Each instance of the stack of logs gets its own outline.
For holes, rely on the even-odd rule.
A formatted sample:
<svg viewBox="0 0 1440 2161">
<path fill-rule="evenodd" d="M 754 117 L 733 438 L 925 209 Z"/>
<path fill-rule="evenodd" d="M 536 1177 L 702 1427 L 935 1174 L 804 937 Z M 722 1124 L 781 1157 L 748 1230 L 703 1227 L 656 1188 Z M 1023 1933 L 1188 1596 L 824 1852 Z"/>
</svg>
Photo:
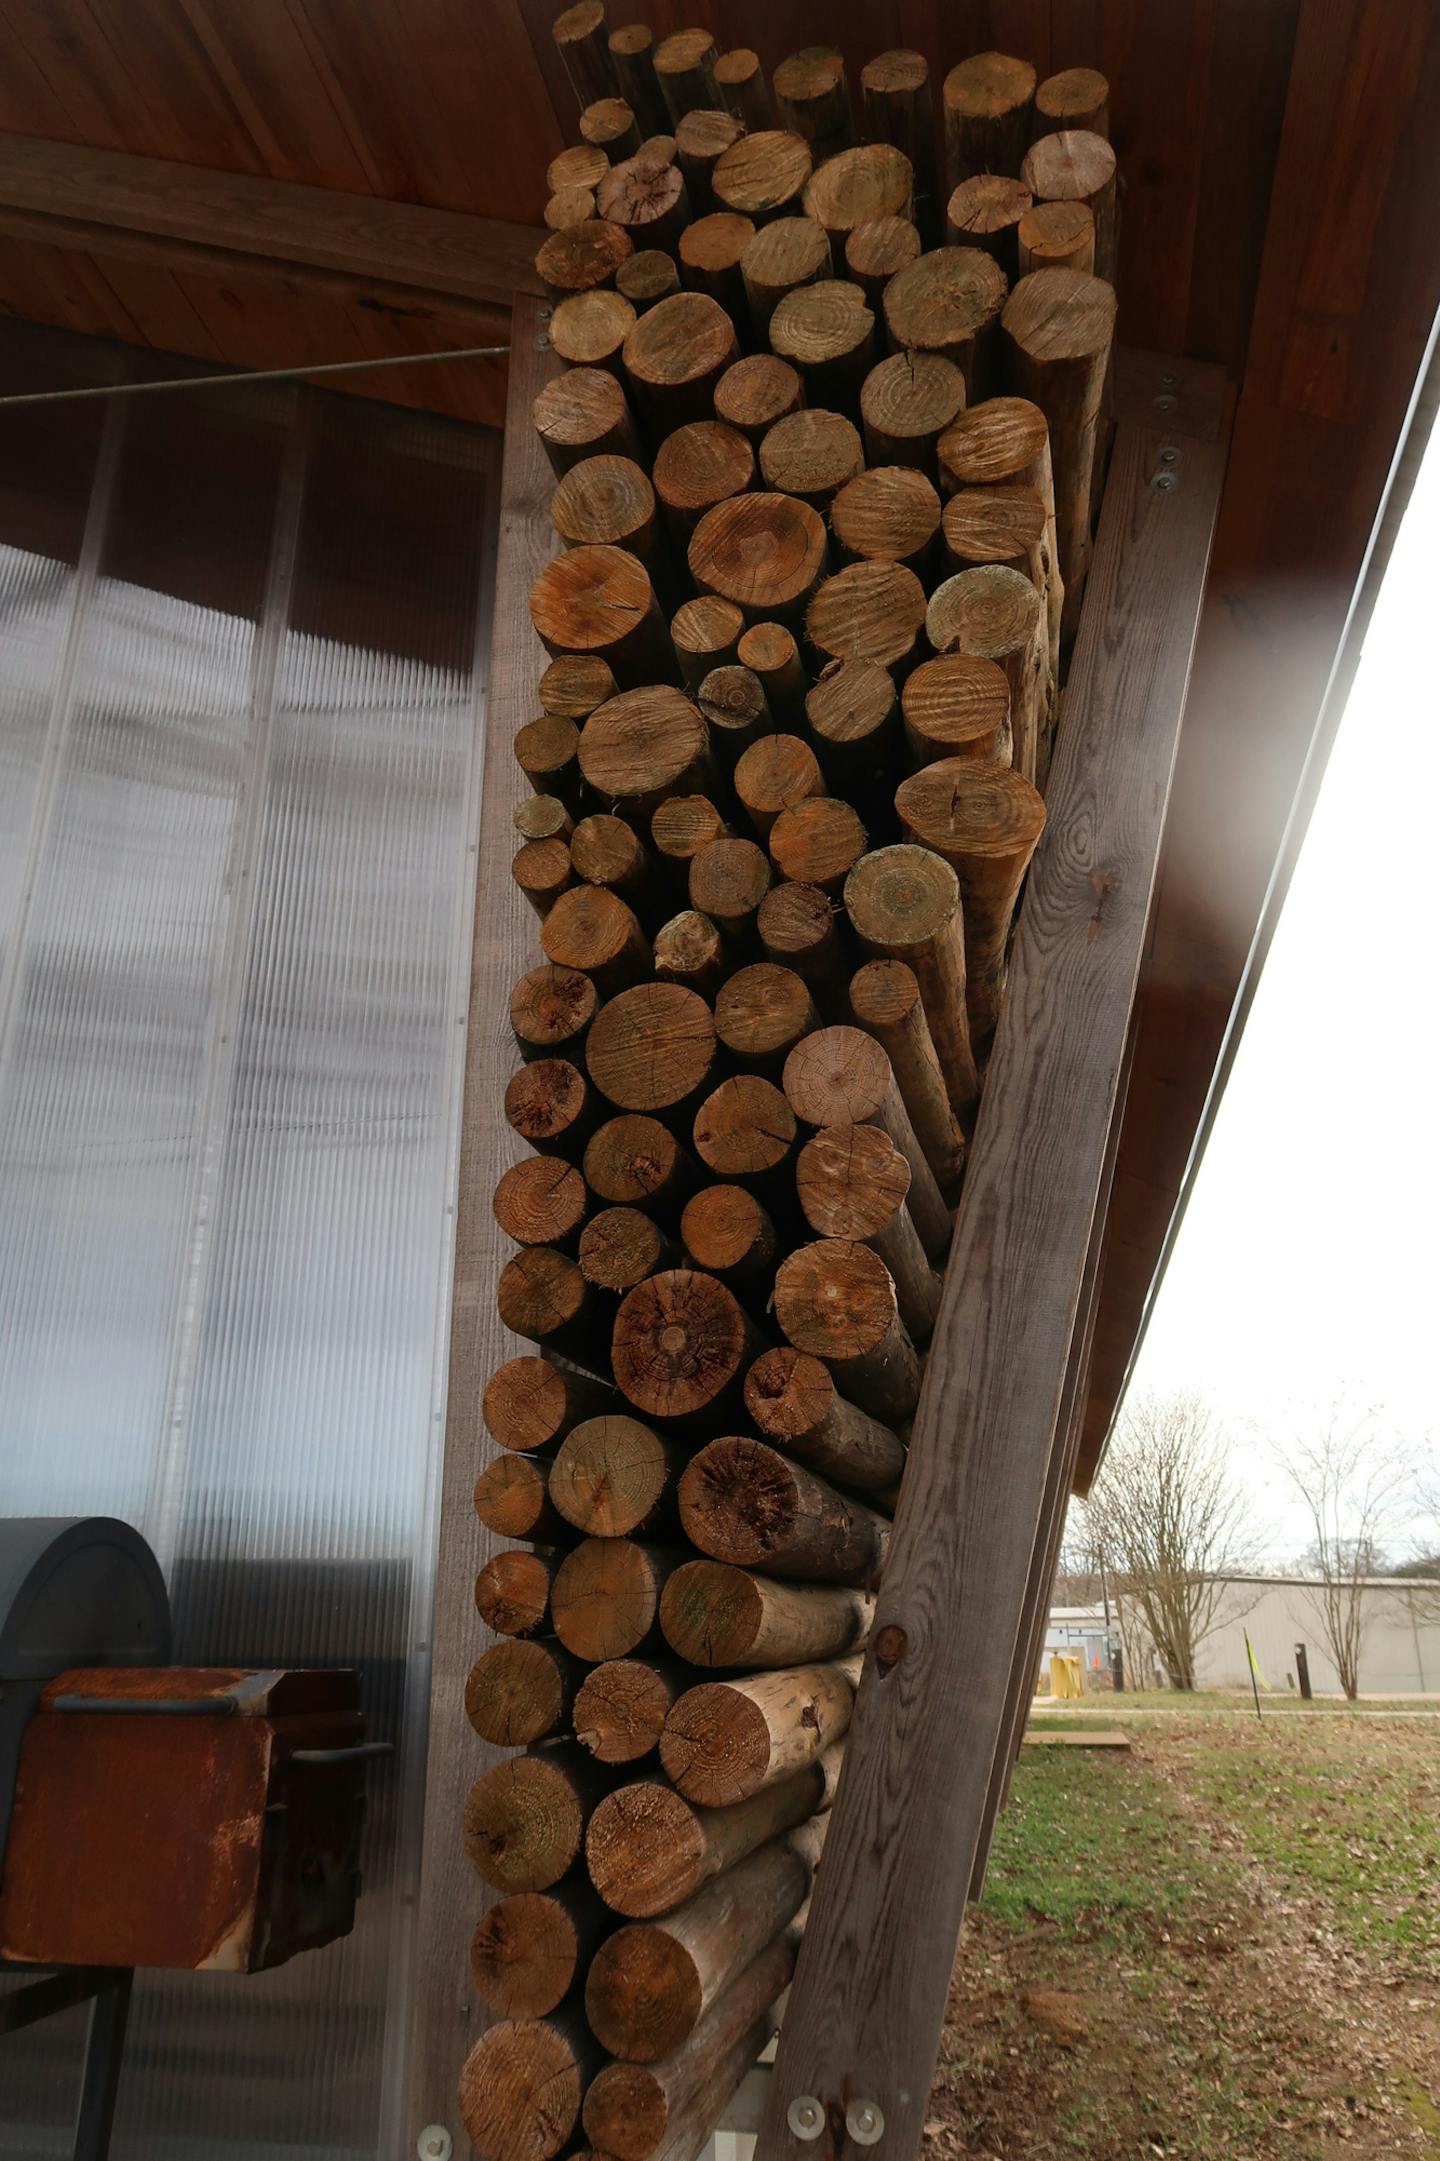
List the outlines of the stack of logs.
<svg viewBox="0 0 1440 2161">
<path fill-rule="evenodd" d="M 1003 982 L 1010 923 L 1036 842 L 1103 454 L 1117 208 L 1103 77 L 1081 69 L 1038 83 L 1026 62 L 992 53 L 960 62 L 943 81 L 944 191 L 924 58 L 890 51 L 864 67 L 855 102 L 837 52 L 801 51 L 765 79 L 753 52 L 719 53 L 708 32 L 607 31 L 600 0 L 581 0 L 554 27 L 581 108 L 580 143 L 555 160 L 539 268 L 554 298 L 549 337 L 567 367 L 535 401 L 561 549 L 533 585 L 532 622 L 551 659 L 515 752 L 534 792 L 517 809 L 514 875 L 539 916 L 543 960 L 514 986 L 509 1015 L 521 1056 L 504 1114 L 534 1152 L 500 1179 L 493 1212 L 517 1249 L 498 1281 L 503 1324 L 535 1347 L 492 1376 L 483 1415 L 498 1451 L 474 1490 L 481 1521 L 508 1541 L 476 1582 L 478 1613 L 499 1638 L 470 1673 L 465 1709 L 485 1741 L 525 1749 L 475 1782 L 463 1826 L 471 1862 L 498 1895 L 474 1934 L 473 1982 L 496 2017 L 464 2066 L 461 2112 L 484 2161 L 546 2161 L 577 2143 L 624 2161 L 690 2161 L 776 2023 L 843 1750 Z"/>
</svg>

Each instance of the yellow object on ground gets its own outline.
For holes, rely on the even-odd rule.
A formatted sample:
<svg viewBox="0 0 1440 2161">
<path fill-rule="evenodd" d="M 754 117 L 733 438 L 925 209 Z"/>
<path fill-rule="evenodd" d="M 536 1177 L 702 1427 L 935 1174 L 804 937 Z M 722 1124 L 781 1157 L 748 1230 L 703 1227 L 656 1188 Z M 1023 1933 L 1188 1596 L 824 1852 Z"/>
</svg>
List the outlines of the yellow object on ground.
<svg viewBox="0 0 1440 2161">
<path fill-rule="evenodd" d="M 1080 1698 L 1085 1694 L 1083 1664 L 1079 1654 L 1052 1655 L 1050 1660 L 1051 1692 L 1054 1697 L 1068 1699 Z"/>
</svg>

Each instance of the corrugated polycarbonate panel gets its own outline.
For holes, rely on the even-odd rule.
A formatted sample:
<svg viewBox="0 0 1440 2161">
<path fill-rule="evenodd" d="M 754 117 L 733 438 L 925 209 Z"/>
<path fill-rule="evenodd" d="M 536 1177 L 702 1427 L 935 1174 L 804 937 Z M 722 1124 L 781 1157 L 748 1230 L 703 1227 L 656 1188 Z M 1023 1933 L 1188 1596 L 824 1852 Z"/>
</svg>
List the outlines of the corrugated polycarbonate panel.
<svg viewBox="0 0 1440 2161">
<path fill-rule="evenodd" d="M 142 1524 L 168 1568 L 180 1656 L 199 1662 L 356 1664 L 373 1731 L 398 1749 L 371 1777 L 360 1919 L 351 1938 L 264 1976 L 144 1976 L 134 2002 L 114 2150 L 118 2158 L 398 2152 L 424 1739 L 425 1674 L 479 763 L 480 621 L 493 513 L 489 440 L 448 424 L 292 390 L 236 390 L 117 402 L 95 456 L 101 487 L 83 521 L 95 568 L 57 584 L 52 610 L 72 618 L 69 710 L 62 654 L 28 704 L 38 755 L 9 714 L 39 670 L 34 629 L 0 613 L 0 696 L 11 741 L 38 771 L 26 831 L 38 867 L 14 980 L 9 1058 L 0 1071 L 0 1412 L 8 1510 L 110 1509 Z M 74 2022 L 6 2044 L 0 2152 L 63 2152 L 75 2066 Z"/>
</svg>

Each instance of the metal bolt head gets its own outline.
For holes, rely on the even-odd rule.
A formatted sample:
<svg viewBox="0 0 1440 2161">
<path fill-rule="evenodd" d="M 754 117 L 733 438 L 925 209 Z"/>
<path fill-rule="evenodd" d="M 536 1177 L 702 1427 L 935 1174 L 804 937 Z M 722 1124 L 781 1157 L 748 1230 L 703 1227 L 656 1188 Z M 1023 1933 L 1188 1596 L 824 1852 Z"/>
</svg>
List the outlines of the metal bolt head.
<svg viewBox="0 0 1440 2161">
<path fill-rule="evenodd" d="M 1157 473 L 1152 477 L 1150 485 L 1156 490 L 1162 492 L 1171 492 L 1178 486 L 1178 476 L 1172 471 L 1162 471 Z"/>
<path fill-rule="evenodd" d="M 451 2161 L 453 2142 L 450 2131 L 442 2124 L 435 2123 L 427 2126 L 421 2132 L 417 2140 L 416 2151 L 420 2161 Z"/>
<path fill-rule="evenodd" d="M 1163 388 L 1172 388 L 1176 385 L 1178 378 L 1174 372 L 1163 372 L 1159 379 Z"/>
<path fill-rule="evenodd" d="M 846 2129 L 852 2139 L 859 2145 L 874 2145 L 883 2137 L 885 2125 L 883 2111 L 876 2101 L 866 2099 L 853 2100 L 846 2111 Z"/>
<path fill-rule="evenodd" d="M 811 2095 L 798 2095 L 791 2100 L 787 2109 L 787 2123 L 793 2137 L 808 2142 L 819 2138 L 825 2126 L 825 2112 L 819 2100 Z"/>
<path fill-rule="evenodd" d="M 1158 450 L 1158 458 L 1161 465 L 1170 466 L 1177 464 L 1180 460 L 1181 454 L 1179 449 L 1172 445 L 1166 445 Z"/>
<path fill-rule="evenodd" d="M 1153 402 L 1154 409 L 1162 413 L 1169 413 L 1176 410 L 1178 401 L 1173 394 L 1166 392 L 1156 396 Z"/>
</svg>

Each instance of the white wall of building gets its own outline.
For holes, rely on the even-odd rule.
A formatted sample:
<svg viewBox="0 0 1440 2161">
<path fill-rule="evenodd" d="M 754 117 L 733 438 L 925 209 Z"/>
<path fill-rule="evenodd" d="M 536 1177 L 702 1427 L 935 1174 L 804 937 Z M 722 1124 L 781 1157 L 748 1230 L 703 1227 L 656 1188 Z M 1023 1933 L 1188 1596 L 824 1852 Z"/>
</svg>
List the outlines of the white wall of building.
<svg viewBox="0 0 1440 2161">
<path fill-rule="evenodd" d="M 1317 1694 L 1341 1693 L 1338 1672 L 1326 1647 L 1320 1616 L 1321 1586 L 1297 1580 L 1237 1579 L 1226 1587 L 1219 1625 L 1199 1649 L 1196 1681 L 1201 1688 L 1245 1688 L 1251 1684 L 1243 1634 L 1247 1630 L 1263 1675 L 1273 1691 L 1287 1690 L 1287 1676 L 1296 1683 L 1295 1644 L 1306 1644 L 1312 1687 Z M 1380 1579 L 1362 1588 L 1364 1631 L 1360 1661 L 1360 1692 L 1364 1695 L 1440 1694 L 1440 1585 Z"/>
</svg>

